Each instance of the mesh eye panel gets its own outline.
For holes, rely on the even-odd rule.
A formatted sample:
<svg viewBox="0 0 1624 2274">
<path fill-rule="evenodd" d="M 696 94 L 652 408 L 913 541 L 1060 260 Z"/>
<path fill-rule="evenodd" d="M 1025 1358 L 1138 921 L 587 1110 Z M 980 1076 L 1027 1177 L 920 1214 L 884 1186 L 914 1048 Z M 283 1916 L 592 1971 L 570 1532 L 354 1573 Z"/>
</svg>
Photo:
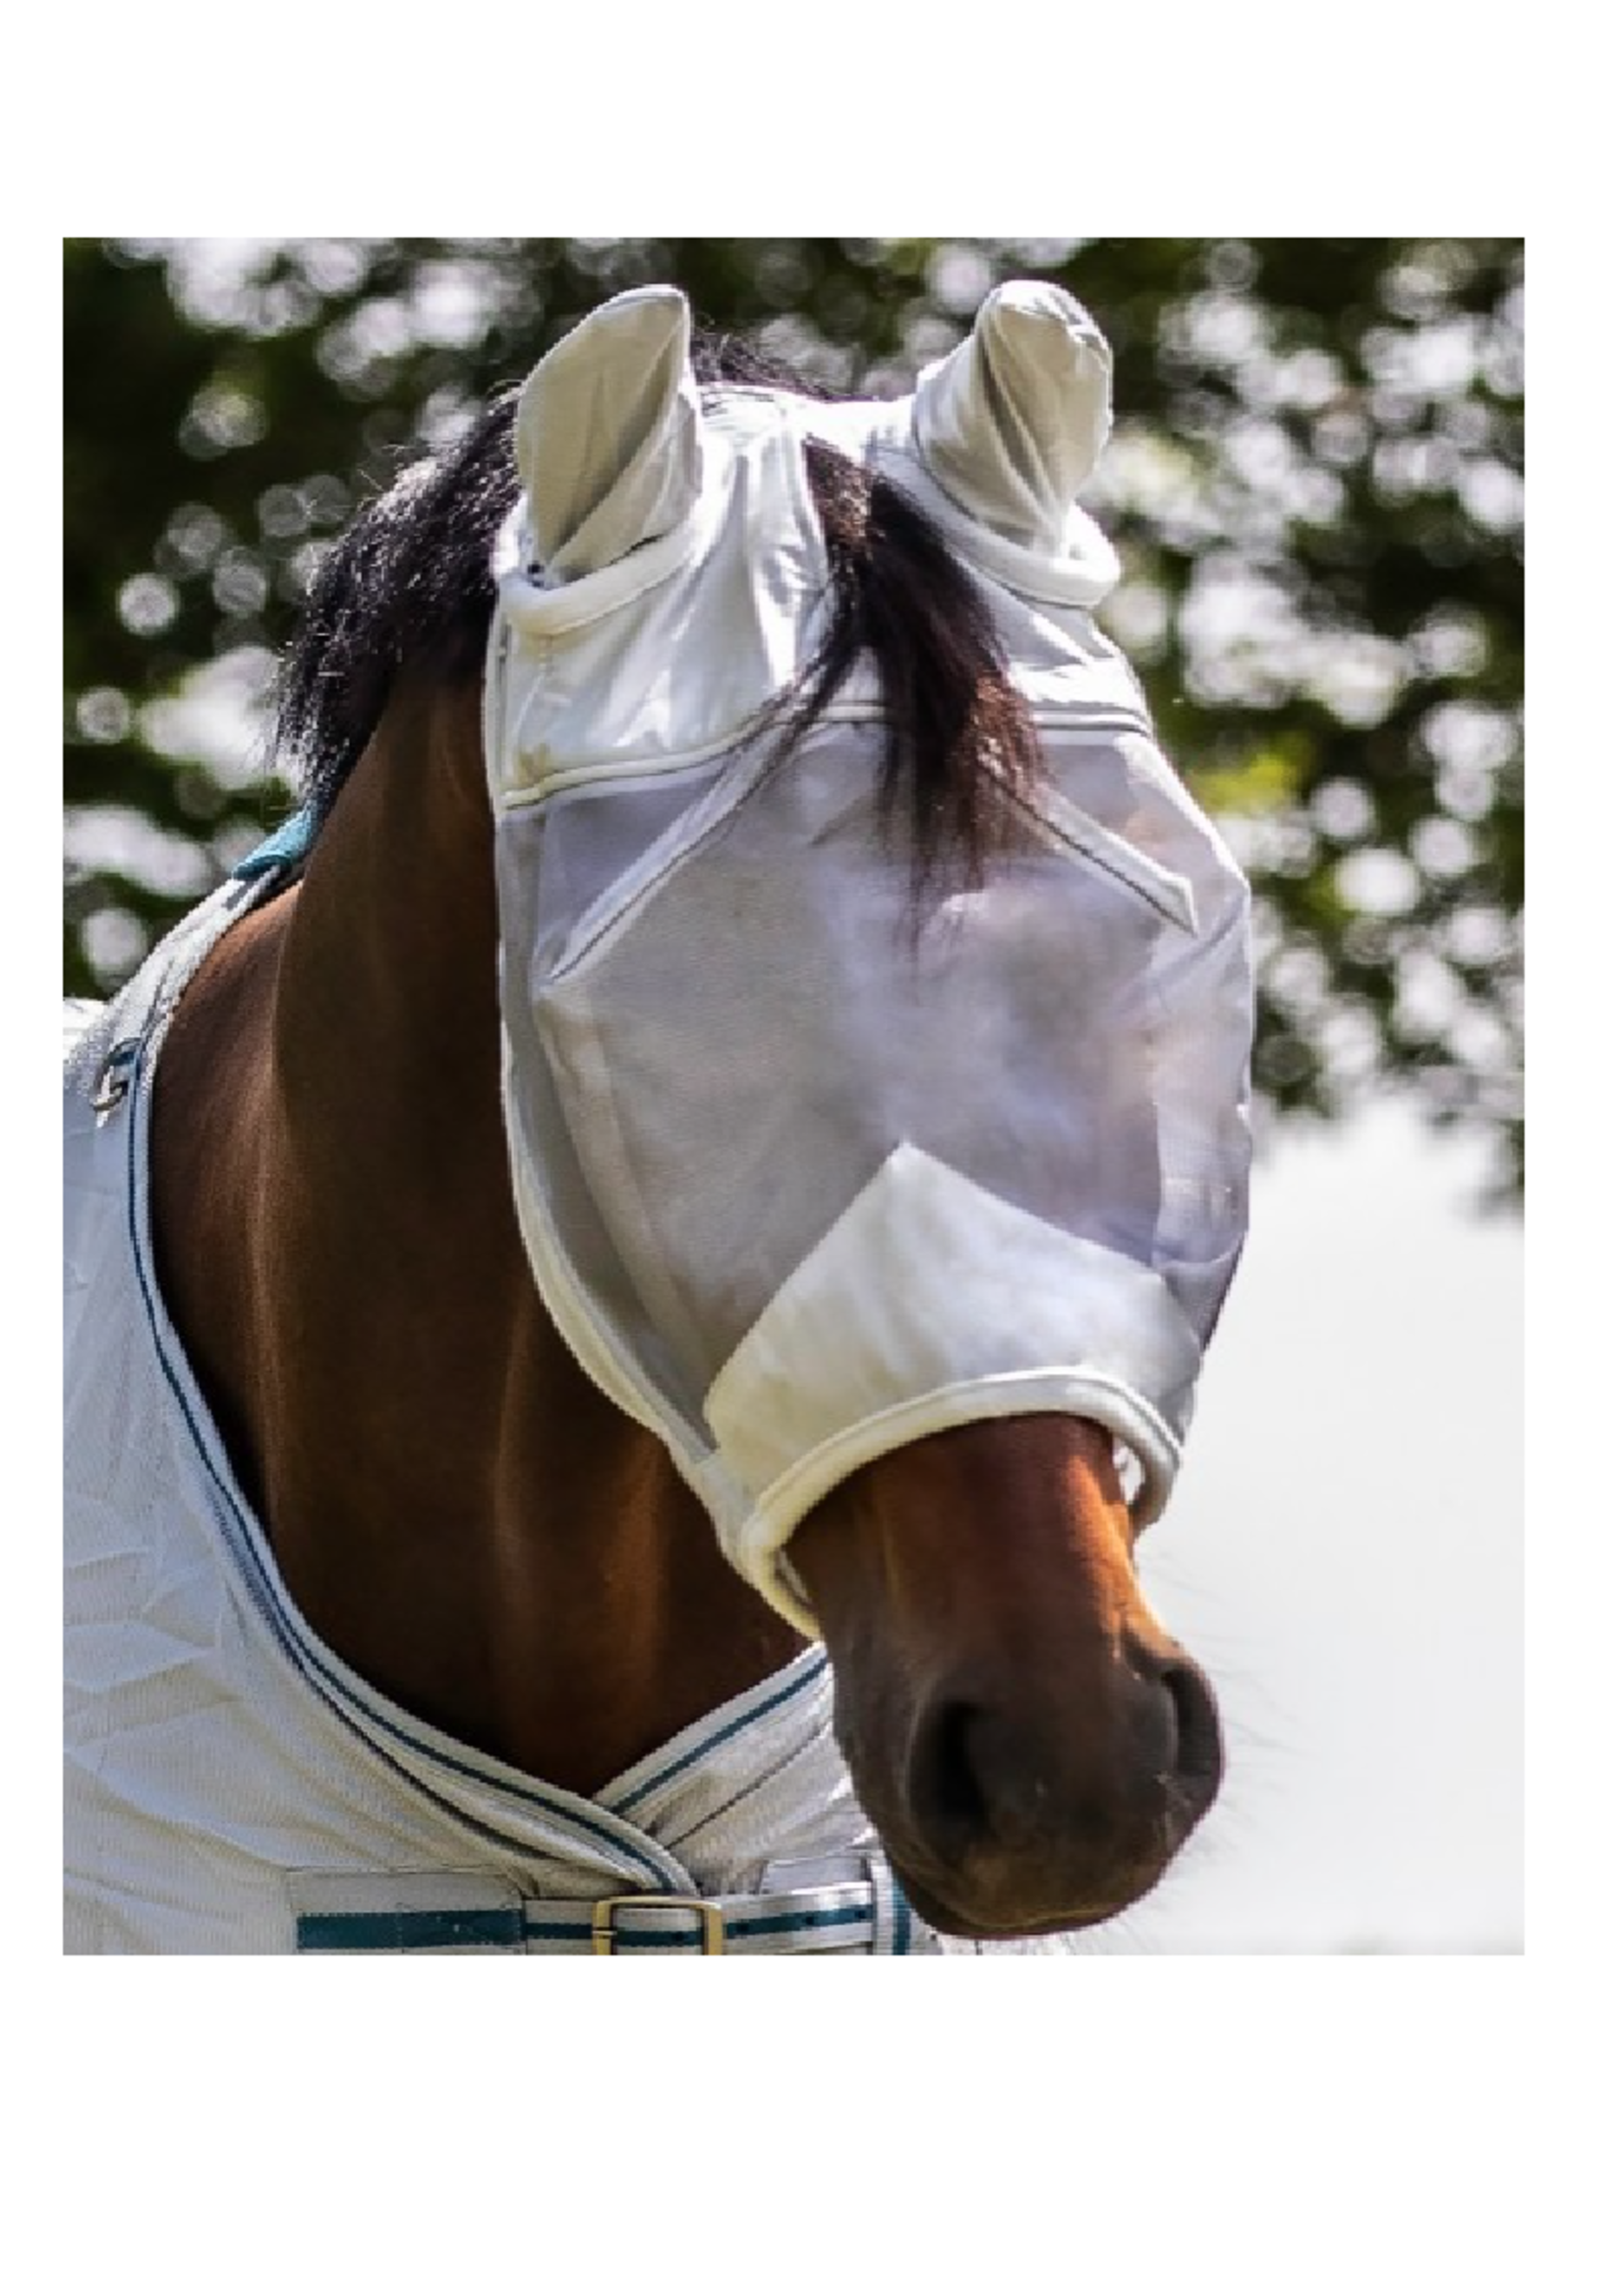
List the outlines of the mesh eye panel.
<svg viewBox="0 0 1624 2274">
<path fill-rule="evenodd" d="M 695 1418 L 711 1380 L 773 1296 L 901 1141 L 914 1144 L 1014 1205 L 1153 1267 L 1177 1259 L 1195 1330 L 1205 1334 L 1233 1260 L 1235 1165 L 1224 1144 L 1245 1022 L 1214 1017 L 1211 985 L 1193 987 L 1209 950 L 1124 876 L 1022 817 L 981 887 L 940 901 L 916 936 L 909 922 L 907 851 L 883 843 L 873 807 L 878 732 L 869 726 L 829 722 L 573 961 L 539 952 L 532 964 L 536 1029 L 586 1194 L 625 1278 L 615 1298 L 626 1339 L 663 1345 L 662 1374 Z M 1063 790 L 1128 762 L 1105 747 L 1066 752 L 1056 770 Z M 567 873 L 583 889 L 603 867 L 543 852 L 543 873 L 554 897 Z M 571 894 L 572 908 L 549 910 L 548 942 L 579 938 L 589 905 Z M 648 838 L 673 811 L 669 787 L 650 797 Z M 1163 1105 L 1172 1111 L 1176 1180 L 1168 1186 Z"/>
</svg>

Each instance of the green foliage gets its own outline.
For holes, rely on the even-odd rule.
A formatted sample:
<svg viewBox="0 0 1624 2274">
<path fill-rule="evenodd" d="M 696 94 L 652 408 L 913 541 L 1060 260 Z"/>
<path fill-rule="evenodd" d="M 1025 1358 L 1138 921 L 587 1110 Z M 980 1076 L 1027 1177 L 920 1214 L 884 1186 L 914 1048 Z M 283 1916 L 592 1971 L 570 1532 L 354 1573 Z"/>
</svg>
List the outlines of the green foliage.
<svg viewBox="0 0 1624 2274">
<path fill-rule="evenodd" d="M 656 278 L 682 285 L 703 321 L 749 335 L 838 388 L 893 393 L 957 341 L 990 283 L 1014 274 L 1054 276 L 1094 310 L 1116 350 L 1117 428 L 1090 503 L 1119 546 L 1125 576 L 1101 616 L 1144 677 L 1164 741 L 1242 854 L 1256 889 L 1262 1012 L 1254 1071 L 1263 1106 L 1330 1115 L 1377 1084 L 1404 1086 L 1438 1120 L 1483 1127 L 1499 1138 L 1503 1192 L 1521 1192 L 1522 245 L 1508 240 L 326 240 L 68 241 L 66 248 L 66 977 L 70 992 L 106 992 L 165 926 L 288 807 L 252 721 L 321 549 L 362 500 L 610 292 Z"/>
</svg>

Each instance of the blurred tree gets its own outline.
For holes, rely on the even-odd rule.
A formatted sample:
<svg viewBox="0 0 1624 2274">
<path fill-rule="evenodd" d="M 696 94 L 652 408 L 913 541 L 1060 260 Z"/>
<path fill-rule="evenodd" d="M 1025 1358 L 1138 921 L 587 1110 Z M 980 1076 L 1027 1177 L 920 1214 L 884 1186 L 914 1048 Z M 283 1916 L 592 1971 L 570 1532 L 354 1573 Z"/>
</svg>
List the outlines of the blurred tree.
<svg viewBox="0 0 1624 2274">
<path fill-rule="evenodd" d="M 838 388 L 894 394 L 959 337 L 988 286 L 1009 275 L 1053 276 L 1092 307 L 1116 349 L 1118 426 L 1089 502 L 1118 544 L 1125 575 L 1101 618 L 1141 671 L 1168 749 L 1230 837 L 1255 883 L 1262 999 L 1255 1075 L 1263 1107 L 1330 1114 L 1378 1085 L 1405 1087 L 1437 1121 L 1481 1127 L 1498 1137 L 1501 1193 L 1521 1193 L 1522 244 L 1515 240 L 71 240 L 66 243 L 66 949 L 69 991 L 105 993 L 135 965 L 151 938 L 288 808 L 252 720 L 320 551 L 356 506 L 610 292 L 657 278 L 683 286 L 702 321 L 745 334 Z"/>
</svg>

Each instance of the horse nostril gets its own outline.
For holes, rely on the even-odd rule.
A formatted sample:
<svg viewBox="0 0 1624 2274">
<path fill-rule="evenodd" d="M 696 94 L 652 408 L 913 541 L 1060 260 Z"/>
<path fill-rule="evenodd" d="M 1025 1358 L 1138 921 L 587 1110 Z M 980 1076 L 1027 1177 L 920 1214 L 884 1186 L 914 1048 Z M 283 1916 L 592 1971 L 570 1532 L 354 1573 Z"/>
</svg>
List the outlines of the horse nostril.
<svg viewBox="0 0 1624 2274">
<path fill-rule="evenodd" d="M 970 1731 L 976 1709 L 962 1702 L 938 1705 L 922 1724 L 917 1741 L 911 1778 L 915 1811 L 943 1853 L 960 1852 L 987 1829 L 988 1815 L 982 1784 L 971 1758 Z"/>
<path fill-rule="evenodd" d="M 1110 1812 L 1110 1764 L 1087 1738 L 1087 1724 L 1080 1720 L 1051 1721 L 986 1704 L 959 1701 L 937 1704 L 922 1721 L 910 1771 L 910 1793 L 917 1826 L 943 1859 L 960 1860 L 975 1846 L 1021 1849 L 1056 1838 L 1073 1840 L 1081 1830 L 1093 1837 Z"/>
<path fill-rule="evenodd" d="M 1173 1709 L 1175 1734 L 1174 1773 L 1203 1807 L 1215 1790 L 1222 1771 L 1222 1736 L 1217 1702 L 1208 1680 L 1193 1662 L 1181 1657 L 1164 1667 L 1161 1678 Z"/>
</svg>

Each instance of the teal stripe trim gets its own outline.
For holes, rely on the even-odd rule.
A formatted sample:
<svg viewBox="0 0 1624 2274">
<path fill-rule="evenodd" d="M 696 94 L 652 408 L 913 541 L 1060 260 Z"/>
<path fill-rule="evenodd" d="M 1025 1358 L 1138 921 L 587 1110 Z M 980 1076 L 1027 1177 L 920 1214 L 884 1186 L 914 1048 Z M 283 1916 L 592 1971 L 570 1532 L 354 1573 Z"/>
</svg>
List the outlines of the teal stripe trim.
<svg viewBox="0 0 1624 2274">
<path fill-rule="evenodd" d="M 297 1924 L 297 1948 L 301 1952 L 418 1951 L 480 1947 L 518 1948 L 523 1942 L 523 1919 L 519 1910 L 510 1908 L 371 1913 L 318 1913 L 301 1916 Z"/>
<path fill-rule="evenodd" d="M 866 1903 L 826 1910 L 813 1909 L 779 1913 L 728 1922 L 726 1930 L 727 1940 L 744 1940 L 752 1937 L 793 1932 L 811 1928 L 865 1924 L 872 1918 L 872 1907 Z"/>
<path fill-rule="evenodd" d="M 704 1756 L 752 1723 L 781 1707 L 821 1676 L 828 1660 L 820 1654 L 809 1665 L 803 1667 L 780 1690 L 730 1721 L 683 1755 L 666 1765 L 630 1792 L 617 1797 L 612 1804 L 616 1814 L 624 1814 Z"/>
</svg>

